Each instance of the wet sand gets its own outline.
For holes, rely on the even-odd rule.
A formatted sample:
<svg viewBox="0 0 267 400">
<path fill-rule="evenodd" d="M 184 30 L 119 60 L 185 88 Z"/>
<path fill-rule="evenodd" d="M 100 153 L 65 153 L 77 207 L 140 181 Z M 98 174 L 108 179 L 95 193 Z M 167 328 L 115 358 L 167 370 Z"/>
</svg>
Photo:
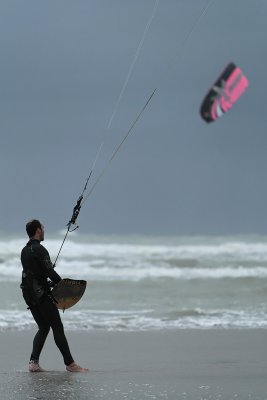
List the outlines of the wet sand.
<svg viewBox="0 0 267 400">
<path fill-rule="evenodd" d="M 143 400 L 148 399 L 199 400 L 203 399 L 247 399 L 260 400 L 267 399 L 267 330 L 178 330 L 176 331 L 130 332 L 66 332 L 74 358 L 80 365 L 89 367 L 91 371 L 86 374 L 74 374 L 66 372 L 59 352 L 55 344 L 51 332 L 44 348 L 40 361 L 41 366 L 48 372 L 32 374 L 27 371 L 27 365 L 32 343 L 34 331 L 14 332 L 0 332 L 1 349 L 0 368 L 0 400 L 49 399 L 53 400 L 106 399 L 112 400 L 119 399 Z"/>
</svg>

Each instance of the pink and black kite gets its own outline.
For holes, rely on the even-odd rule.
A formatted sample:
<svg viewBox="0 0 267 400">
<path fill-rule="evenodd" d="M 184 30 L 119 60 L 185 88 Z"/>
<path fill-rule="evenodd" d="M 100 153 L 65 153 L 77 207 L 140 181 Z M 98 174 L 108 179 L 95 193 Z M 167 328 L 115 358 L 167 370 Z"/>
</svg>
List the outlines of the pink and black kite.
<svg viewBox="0 0 267 400">
<path fill-rule="evenodd" d="M 244 92 L 248 86 L 248 80 L 239 67 L 238 67 L 233 63 L 229 63 L 221 75 L 218 79 L 214 84 L 205 97 L 203 101 L 200 109 L 200 113 L 203 119 L 208 123 L 212 122 L 216 120 L 229 110 L 238 99 Z"/>
</svg>

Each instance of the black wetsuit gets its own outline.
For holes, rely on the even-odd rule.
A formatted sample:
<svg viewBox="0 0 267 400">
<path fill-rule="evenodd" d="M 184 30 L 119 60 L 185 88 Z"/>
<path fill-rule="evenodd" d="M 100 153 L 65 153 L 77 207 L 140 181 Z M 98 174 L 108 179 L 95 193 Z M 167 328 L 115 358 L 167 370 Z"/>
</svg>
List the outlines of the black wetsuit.
<svg viewBox="0 0 267 400">
<path fill-rule="evenodd" d="M 21 287 L 24 299 L 30 310 L 39 328 L 33 342 L 33 348 L 31 356 L 31 360 L 38 361 L 41 352 L 50 329 L 52 327 L 55 342 L 63 356 L 65 365 L 70 365 L 73 361 L 65 335 L 63 326 L 58 309 L 52 300 L 50 295 L 51 291 L 51 286 L 48 281 L 49 278 L 54 285 L 62 279 L 54 270 L 48 251 L 42 246 L 38 240 L 30 240 L 22 250 L 21 255 L 21 261 L 23 269 L 22 276 L 22 282 Z"/>
</svg>

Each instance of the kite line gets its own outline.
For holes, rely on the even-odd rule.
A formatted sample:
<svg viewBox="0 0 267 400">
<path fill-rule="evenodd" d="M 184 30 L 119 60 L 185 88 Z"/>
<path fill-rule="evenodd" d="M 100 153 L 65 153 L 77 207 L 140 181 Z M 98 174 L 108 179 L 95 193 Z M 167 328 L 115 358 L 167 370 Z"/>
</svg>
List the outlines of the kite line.
<svg viewBox="0 0 267 400">
<path fill-rule="evenodd" d="M 72 215 L 67 225 L 67 230 L 60 248 L 55 260 L 54 265 L 55 266 L 64 244 L 69 233 L 72 232 L 78 228 L 76 221 L 79 215 L 81 208 L 85 201 L 87 201 L 89 197 L 106 172 L 122 146 L 131 133 L 148 106 L 158 89 L 159 83 L 157 86 L 148 97 L 146 101 L 135 118 L 121 141 L 115 149 L 109 159 L 91 187 L 86 196 L 85 195 L 88 189 L 88 184 L 91 178 L 94 169 L 104 145 L 105 140 L 103 140 L 98 149 L 92 166 L 81 194 L 78 199 L 76 204 L 73 209 Z M 147 33 L 155 15 L 159 0 L 156 0 L 152 12 L 151 16 L 147 24 L 141 40 L 138 47 L 134 58 L 130 67 L 121 91 L 108 124 L 108 129 L 111 125 L 120 102 L 130 78 L 144 42 Z M 171 60 L 167 66 L 159 81 L 160 83 L 167 75 L 167 73 L 177 58 L 182 52 L 202 19 L 206 14 L 208 9 L 215 0 L 209 0 L 201 10 L 181 44 L 179 50 Z M 72 225 L 76 227 L 71 229 Z"/>
<path fill-rule="evenodd" d="M 152 13 L 147 23 L 141 39 L 128 72 L 125 80 L 117 100 L 115 104 L 114 109 L 110 118 L 108 125 L 108 129 L 110 129 L 111 125 L 116 114 L 117 110 L 122 98 L 129 81 L 140 53 L 144 43 L 147 34 L 149 30 L 157 10 L 159 2 L 159 0 L 156 0 L 153 8 Z"/>
<path fill-rule="evenodd" d="M 121 90 L 120 92 L 107 126 L 107 131 L 109 130 L 112 124 L 114 118 L 117 112 L 118 108 L 127 86 L 142 48 L 158 7 L 159 0 L 155 0 L 154 7 L 145 27 L 143 34 L 139 43 L 132 62 L 130 66 Z M 71 218 L 67 225 L 67 230 L 60 248 L 55 260 L 54 265 L 55 266 L 64 244 L 69 233 L 78 228 L 78 226 L 71 230 L 71 226 L 76 224 L 77 219 L 80 211 L 84 194 L 86 192 L 88 184 L 92 175 L 103 148 L 105 141 L 105 136 L 98 148 L 92 165 L 88 176 L 81 194 L 78 199 L 73 211 Z M 143 112 L 147 106 L 154 93 L 150 97 L 146 105 L 145 105 L 128 131 L 120 145 L 118 147 L 115 153 L 117 153 L 119 149 L 130 133 L 134 127 Z M 114 154 L 102 172 L 97 179 L 93 186 L 94 188 L 103 175 L 108 165 L 112 160 L 116 154 Z M 91 193 L 93 189 L 88 192 Z"/>
</svg>

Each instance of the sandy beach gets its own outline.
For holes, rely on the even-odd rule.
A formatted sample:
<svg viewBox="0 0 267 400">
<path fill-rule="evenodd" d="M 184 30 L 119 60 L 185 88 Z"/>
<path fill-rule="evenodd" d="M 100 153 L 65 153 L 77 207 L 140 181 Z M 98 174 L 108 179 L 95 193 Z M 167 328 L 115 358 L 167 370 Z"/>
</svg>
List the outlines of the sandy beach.
<svg viewBox="0 0 267 400">
<path fill-rule="evenodd" d="M 53 400 L 88 399 L 128 399 L 135 400 L 150 399 L 254 399 L 267 399 L 267 330 L 173 330 L 171 331 L 131 332 L 106 332 L 102 331 L 78 332 L 66 331 L 75 360 L 82 365 L 90 368 L 90 374 L 73 374 L 66 372 L 59 353 L 50 334 L 44 349 L 40 363 L 48 372 L 33 374 L 27 372 L 27 365 L 34 331 L 1 332 L 1 352 L 0 373 L 1 385 L 0 396 L 1 400 L 21 399 L 49 399 Z"/>
</svg>

